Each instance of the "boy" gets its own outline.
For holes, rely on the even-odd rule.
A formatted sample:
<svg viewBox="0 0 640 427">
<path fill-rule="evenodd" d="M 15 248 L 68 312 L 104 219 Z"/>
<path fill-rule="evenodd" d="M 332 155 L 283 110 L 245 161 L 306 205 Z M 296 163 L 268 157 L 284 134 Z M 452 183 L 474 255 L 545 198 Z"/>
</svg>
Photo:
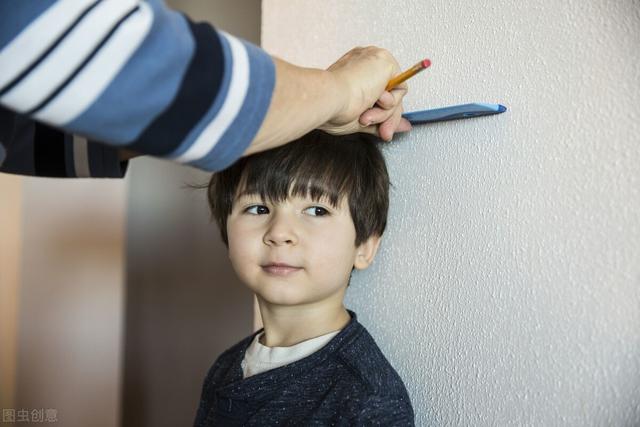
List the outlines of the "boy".
<svg viewBox="0 0 640 427">
<path fill-rule="evenodd" d="M 212 176 L 208 191 L 210 205 L 237 276 L 256 294 L 264 327 L 226 351 L 216 361 L 205 378 L 195 426 L 222 425 L 414 425 L 414 414 L 405 386 L 367 331 L 342 303 L 353 269 L 365 269 L 372 263 L 386 225 L 389 181 L 384 159 L 372 137 L 363 133 L 339 138 L 315 130 L 294 143 L 243 158 L 227 169 Z"/>
</svg>

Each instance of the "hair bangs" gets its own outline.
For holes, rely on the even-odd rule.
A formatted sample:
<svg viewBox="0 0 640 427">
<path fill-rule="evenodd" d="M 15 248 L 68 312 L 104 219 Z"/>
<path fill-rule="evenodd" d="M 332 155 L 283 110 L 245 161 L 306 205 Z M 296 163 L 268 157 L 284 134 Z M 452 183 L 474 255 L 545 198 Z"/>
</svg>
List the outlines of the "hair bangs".
<svg viewBox="0 0 640 427">
<path fill-rule="evenodd" d="M 228 168 L 212 175 L 208 189 L 208 198 L 213 216 L 218 224 L 223 242 L 228 246 L 227 219 L 232 211 L 233 204 L 241 196 L 257 196 L 265 203 L 279 204 L 293 197 L 309 198 L 314 201 L 329 204 L 336 209 L 346 197 L 348 201 L 349 211 L 356 230 L 356 247 L 372 235 L 381 235 L 385 231 L 388 207 L 388 192 L 390 184 L 384 158 L 372 135 L 358 134 L 343 136 L 333 136 L 320 131 L 312 131 L 294 142 L 244 157 Z"/>
<path fill-rule="evenodd" d="M 255 158 L 248 160 L 238 184 L 237 198 L 244 195 L 258 195 L 261 200 L 273 203 L 281 203 L 292 197 L 308 197 L 314 201 L 326 201 L 335 208 L 339 205 L 341 199 L 348 195 L 353 182 L 349 164 L 334 161 L 336 159 L 322 163 L 316 158 L 304 156 L 288 159 L 277 159 Z"/>
</svg>

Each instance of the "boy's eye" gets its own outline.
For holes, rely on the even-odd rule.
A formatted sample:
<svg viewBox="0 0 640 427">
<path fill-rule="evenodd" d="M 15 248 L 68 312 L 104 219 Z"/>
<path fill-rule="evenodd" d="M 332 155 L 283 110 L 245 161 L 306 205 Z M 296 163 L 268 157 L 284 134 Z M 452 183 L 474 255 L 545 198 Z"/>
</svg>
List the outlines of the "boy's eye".
<svg viewBox="0 0 640 427">
<path fill-rule="evenodd" d="M 308 212 L 313 216 L 324 216 L 328 214 L 329 212 L 324 208 L 317 206 L 313 206 L 308 208 L 303 212 Z"/>
<path fill-rule="evenodd" d="M 266 206 L 260 205 L 254 205 L 245 209 L 245 212 L 256 215 L 268 214 L 269 212 L 268 208 Z"/>
</svg>

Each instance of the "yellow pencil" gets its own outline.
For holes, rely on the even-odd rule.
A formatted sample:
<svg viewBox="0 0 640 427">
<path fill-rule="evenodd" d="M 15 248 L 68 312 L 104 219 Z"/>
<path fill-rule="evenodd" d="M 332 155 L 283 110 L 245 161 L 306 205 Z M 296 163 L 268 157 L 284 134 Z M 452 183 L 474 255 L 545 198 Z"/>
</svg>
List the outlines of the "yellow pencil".
<svg viewBox="0 0 640 427">
<path fill-rule="evenodd" d="M 388 83 L 385 90 L 389 91 L 390 90 L 413 76 L 423 70 L 427 68 L 431 65 L 431 61 L 428 59 L 424 59 L 409 69 L 397 76 L 391 79 Z"/>
</svg>

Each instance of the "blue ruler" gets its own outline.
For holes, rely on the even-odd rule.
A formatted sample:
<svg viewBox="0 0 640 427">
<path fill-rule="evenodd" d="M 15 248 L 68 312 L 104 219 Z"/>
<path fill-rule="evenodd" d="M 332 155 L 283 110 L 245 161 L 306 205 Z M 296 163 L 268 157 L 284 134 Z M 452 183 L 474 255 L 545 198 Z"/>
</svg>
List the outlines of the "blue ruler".
<svg viewBox="0 0 640 427">
<path fill-rule="evenodd" d="M 477 103 L 450 106 L 441 108 L 417 111 L 404 113 L 402 116 L 413 124 L 429 123 L 442 121 L 462 119 L 503 113 L 507 110 L 505 106 L 499 104 Z"/>
</svg>

